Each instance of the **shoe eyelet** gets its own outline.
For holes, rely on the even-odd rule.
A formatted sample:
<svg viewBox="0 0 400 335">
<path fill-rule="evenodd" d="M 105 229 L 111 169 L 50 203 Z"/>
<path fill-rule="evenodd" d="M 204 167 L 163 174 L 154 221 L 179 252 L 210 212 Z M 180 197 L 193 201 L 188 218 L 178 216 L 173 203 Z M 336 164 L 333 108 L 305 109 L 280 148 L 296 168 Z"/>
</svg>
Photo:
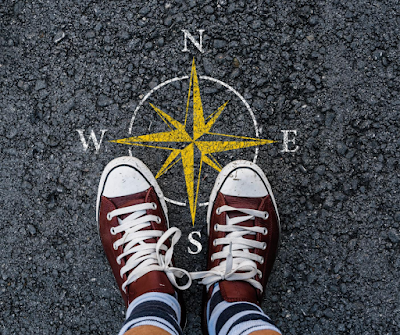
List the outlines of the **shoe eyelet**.
<svg viewBox="0 0 400 335">
<path fill-rule="evenodd" d="M 214 256 L 215 255 L 212 255 L 210 259 L 212 263 L 215 259 Z"/>
<path fill-rule="evenodd" d="M 216 214 L 219 215 L 221 214 L 221 211 L 219 206 L 216 210 Z"/>
<path fill-rule="evenodd" d="M 266 228 L 264 228 L 263 235 L 267 235 L 268 233 L 268 229 Z"/>
<path fill-rule="evenodd" d="M 156 222 L 158 224 L 160 224 L 162 221 L 160 217 L 157 217 Z"/>
<path fill-rule="evenodd" d="M 264 262 L 264 258 L 262 257 L 259 262 L 261 264 L 265 263 Z"/>
<path fill-rule="evenodd" d="M 264 241 L 262 248 L 260 249 L 265 250 L 267 246 L 267 245 L 266 241 L 265 243 Z"/>
<path fill-rule="evenodd" d="M 213 242 L 213 246 L 216 247 L 217 245 L 217 240 L 214 240 Z"/>
<path fill-rule="evenodd" d="M 151 205 L 152 205 L 152 209 L 155 210 L 157 209 L 157 204 L 154 202 L 152 202 Z"/>
<path fill-rule="evenodd" d="M 113 220 L 112 219 L 111 213 L 108 213 L 107 216 L 107 220 L 109 221 Z"/>
<path fill-rule="evenodd" d="M 116 235 L 116 233 L 114 227 L 112 227 L 110 228 L 110 232 L 112 235 Z"/>
<path fill-rule="evenodd" d="M 219 225 L 217 224 L 215 224 L 214 227 L 214 231 L 216 231 L 217 233 Z"/>
<path fill-rule="evenodd" d="M 264 220 L 267 220 L 269 217 L 269 213 L 267 212 L 265 212 L 264 216 Z"/>
<path fill-rule="evenodd" d="M 115 243 L 113 243 L 113 248 L 114 250 L 118 250 L 118 245 L 117 247 Z"/>
</svg>

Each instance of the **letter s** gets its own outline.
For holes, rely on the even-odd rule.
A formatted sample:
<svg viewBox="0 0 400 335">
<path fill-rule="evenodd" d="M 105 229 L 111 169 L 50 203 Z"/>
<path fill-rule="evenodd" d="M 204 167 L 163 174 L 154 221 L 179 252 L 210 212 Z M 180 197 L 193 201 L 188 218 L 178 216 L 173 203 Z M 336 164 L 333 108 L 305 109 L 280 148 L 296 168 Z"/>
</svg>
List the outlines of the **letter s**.
<svg viewBox="0 0 400 335">
<path fill-rule="evenodd" d="M 200 239 L 201 238 L 201 234 L 200 231 L 193 231 L 195 232 L 191 232 L 188 236 L 188 239 L 190 243 L 191 243 L 197 247 L 197 250 L 193 251 L 188 246 L 188 252 L 193 255 L 196 254 L 200 253 L 202 251 L 202 247 L 201 243 L 193 238 L 193 235 L 197 235 Z"/>
</svg>

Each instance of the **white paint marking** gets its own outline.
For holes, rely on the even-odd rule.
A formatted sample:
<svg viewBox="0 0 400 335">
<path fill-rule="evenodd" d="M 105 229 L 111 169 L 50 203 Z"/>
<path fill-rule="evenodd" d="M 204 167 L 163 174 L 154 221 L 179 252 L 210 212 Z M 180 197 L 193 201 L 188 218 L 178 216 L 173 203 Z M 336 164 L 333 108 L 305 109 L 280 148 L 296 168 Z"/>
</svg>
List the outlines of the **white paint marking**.
<svg viewBox="0 0 400 335">
<path fill-rule="evenodd" d="M 189 248 L 191 247 L 188 247 L 188 253 L 193 255 L 196 254 L 200 253 L 202 251 L 202 247 L 201 243 L 193 238 L 193 235 L 197 235 L 200 239 L 201 238 L 201 234 L 200 231 L 194 231 L 189 234 L 188 237 L 189 242 L 196 246 L 197 250 L 194 251 Z"/>
<path fill-rule="evenodd" d="M 295 144 L 295 137 L 292 138 L 293 139 L 289 139 L 289 133 L 291 133 L 295 136 L 297 135 L 297 130 L 281 130 L 282 133 L 283 131 L 283 150 L 280 151 L 283 152 L 289 152 L 293 153 L 297 151 L 299 148 L 300 147 L 296 145 L 295 148 L 290 150 L 288 146 L 290 141 L 294 146 Z"/>
<path fill-rule="evenodd" d="M 201 53 L 204 53 L 204 50 L 202 46 L 203 35 L 204 29 L 201 29 L 197 30 L 199 33 L 199 38 L 200 42 L 197 42 L 195 39 L 188 30 L 184 29 L 180 30 L 184 33 L 184 47 L 182 50 L 182 52 L 189 52 L 189 50 L 187 47 L 187 40 L 188 38 Z"/>
<path fill-rule="evenodd" d="M 181 202 L 170 199 L 164 196 L 164 199 L 168 202 L 176 205 L 185 207 L 187 205 L 186 202 Z"/>
<path fill-rule="evenodd" d="M 100 149 L 101 145 L 104 135 L 107 130 L 108 129 L 103 129 L 102 128 L 101 133 L 100 141 L 98 141 L 93 129 L 91 132 L 89 138 L 90 139 L 92 140 L 96 150 L 96 154 Z M 89 141 L 86 141 L 86 140 L 84 136 L 84 129 L 77 129 L 77 131 L 79 134 L 82 145 L 85 152 L 88 150 L 89 145 Z"/>
</svg>

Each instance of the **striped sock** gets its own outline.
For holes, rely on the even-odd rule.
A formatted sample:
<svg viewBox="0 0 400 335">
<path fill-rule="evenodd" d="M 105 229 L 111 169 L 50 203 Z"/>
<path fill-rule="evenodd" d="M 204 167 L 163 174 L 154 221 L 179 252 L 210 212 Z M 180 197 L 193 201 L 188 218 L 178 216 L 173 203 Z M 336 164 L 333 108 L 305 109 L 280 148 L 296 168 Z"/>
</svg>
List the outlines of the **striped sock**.
<svg viewBox="0 0 400 335">
<path fill-rule="evenodd" d="M 252 303 L 246 302 L 236 302 L 230 303 L 225 301 L 222 297 L 218 283 L 214 285 L 212 296 L 207 305 L 207 322 L 209 335 L 247 335 L 255 331 L 262 330 L 273 330 L 280 334 L 282 333 L 279 330 L 272 322 L 269 317 L 265 315 L 261 308 Z"/>
<path fill-rule="evenodd" d="M 126 319 L 124 324 L 119 333 L 119 335 L 123 335 L 128 330 L 135 327 L 146 325 L 152 325 L 163 329 L 173 335 L 181 335 L 182 331 L 180 326 L 181 308 L 178 300 L 174 297 L 166 293 L 150 292 L 142 295 L 135 299 L 129 306 L 126 313 Z"/>
</svg>

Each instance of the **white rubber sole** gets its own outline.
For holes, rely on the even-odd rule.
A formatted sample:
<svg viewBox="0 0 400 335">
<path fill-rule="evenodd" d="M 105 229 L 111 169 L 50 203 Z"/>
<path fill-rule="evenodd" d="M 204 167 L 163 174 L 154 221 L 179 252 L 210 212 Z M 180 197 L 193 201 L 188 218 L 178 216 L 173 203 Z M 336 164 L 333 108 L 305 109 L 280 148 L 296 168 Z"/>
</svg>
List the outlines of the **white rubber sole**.
<svg viewBox="0 0 400 335">
<path fill-rule="evenodd" d="M 122 156 L 124 157 L 119 157 L 113 160 L 107 164 L 101 176 L 98 189 L 96 208 L 96 219 L 99 223 L 99 213 L 101 197 L 103 192 L 104 186 L 108 176 L 111 171 L 120 166 L 127 166 L 131 167 L 139 172 L 147 181 L 150 185 L 154 187 L 155 191 L 158 196 L 166 217 L 168 229 L 169 228 L 168 211 L 165 199 L 163 194 L 155 178 L 152 173 L 146 165 L 140 160 L 134 157 L 128 156 Z"/>
<path fill-rule="evenodd" d="M 272 200 L 278 219 L 279 233 L 281 232 L 280 219 L 274 195 L 273 194 L 271 186 L 267 178 L 264 173 L 258 165 L 249 161 L 242 160 L 238 160 L 232 162 L 228 164 L 222 169 L 217 178 L 210 196 L 207 214 L 207 232 L 209 236 L 212 206 L 216 198 L 218 193 L 227 177 L 235 170 L 241 168 L 249 168 L 257 173 L 264 183 Z"/>
</svg>

